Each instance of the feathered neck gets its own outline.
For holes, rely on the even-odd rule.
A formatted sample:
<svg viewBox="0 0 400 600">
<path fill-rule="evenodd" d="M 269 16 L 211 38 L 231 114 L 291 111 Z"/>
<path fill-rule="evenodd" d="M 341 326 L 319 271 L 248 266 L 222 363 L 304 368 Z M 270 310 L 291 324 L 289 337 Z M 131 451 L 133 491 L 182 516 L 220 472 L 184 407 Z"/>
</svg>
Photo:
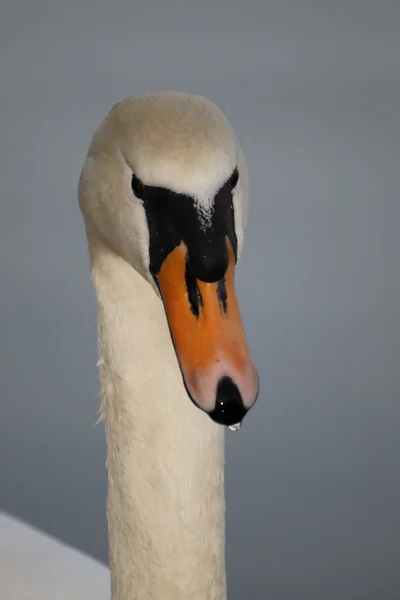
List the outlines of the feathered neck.
<svg viewBox="0 0 400 600">
<path fill-rule="evenodd" d="M 113 600 L 224 600 L 226 596 L 224 547 L 223 431 L 190 402 L 184 389 L 161 300 L 147 281 L 123 260 L 95 241 L 89 239 L 93 281 L 97 298 L 102 412 L 107 438 L 109 549 Z"/>
</svg>

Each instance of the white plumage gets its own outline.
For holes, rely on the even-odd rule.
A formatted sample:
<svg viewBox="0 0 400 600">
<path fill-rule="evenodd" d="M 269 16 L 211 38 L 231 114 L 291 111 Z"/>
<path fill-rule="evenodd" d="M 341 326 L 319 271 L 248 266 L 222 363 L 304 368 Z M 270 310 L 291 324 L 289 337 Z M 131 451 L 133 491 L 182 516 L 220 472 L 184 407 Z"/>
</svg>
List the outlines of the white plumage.
<svg viewBox="0 0 400 600">
<path fill-rule="evenodd" d="M 162 186 L 193 199 L 198 215 L 198 228 L 207 228 L 212 217 L 214 196 L 236 169 L 239 175 L 230 191 L 232 204 L 225 214 L 228 221 L 233 213 L 238 258 L 241 254 L 247 217 L 247 167 L 231 126 L 216 105 L 203 98 L 187 94 L 164 93 L 131 98 L 116 106 L 94 135 L 80 179 L 79 198 L 87 233 L 93 282 L 97 298 L 102 406 L 101 413 L 107 435 L 108 504 L 107 508 L 110 552 L 111 596 L 113 600 L 226 600 L 224 496 L 224 429 L 191 403 L 185 388 L 168 326 L 165 307 L 149 267 L 149 228 L 141 199 L 132 192 L 133 173 L 150 186 Z M 100 600 L 109 598 L 109 575 L 107 569 L 93 560 L 3 515 L 0 521 L 0 558 L 1 600 Z M 184 273 L 176 277 L 183 293 L 173 295 L 172 305 L 181 297 L 197 333 L 213 315 L 220 325 L 210 328 L 209 344 L 204 346 L 203 358 L 210 361 L 209 389 L 202 382 L 200 391 L 214 404 L 218 378 L 239 377 L 249 409 L 255 400 L 257 376 L 247 350 L 233 286 L 233 251 L 231 245 L 231 259 L 225 309 L 218 298 L 216 281 L 197 280 L 209 304 L 216 307 L 196 322 L 189 308 L 189 293 Z M 206 382 L 206 366 L 195 373 Z M 178 310 L 176 317 L 178 326 L 184 314 Z M 174 251 L 170 251 L 163 264 L 167 263 Z"/>
</svg>

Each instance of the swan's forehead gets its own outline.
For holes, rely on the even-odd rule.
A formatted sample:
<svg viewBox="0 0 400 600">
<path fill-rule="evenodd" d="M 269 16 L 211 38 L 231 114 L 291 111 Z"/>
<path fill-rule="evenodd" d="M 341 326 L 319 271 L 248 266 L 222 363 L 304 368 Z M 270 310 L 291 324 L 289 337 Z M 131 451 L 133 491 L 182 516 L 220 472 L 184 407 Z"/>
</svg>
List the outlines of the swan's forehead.
<svg viewBox="0 0 400 600">
<path fill-rule="evenodd" d="M 236 140 L 230 126 L 221 111 L 211 103 L 195 97 L 180 97 L 167 95 L 155 99 L 150 97 L 135 105 L 127 105 L 121 108 L 125 113 L 124 121 L 126 126 L 123 146 L 126 160 L 145 185 L 164 187 L 179 193 L 195 196 L 199 201 L 207 201 L 221 186 L 231 174 L 237 163 L 237 151 Z"/>
<path fill-rule="evenodd" d="M 172 145 L 171 150 L 167 148 L 154 150 L 145 146 L 139 150 L 135 148 L 132 152 L 132 165 L 137 175 L 145 184 L 170 189 L 175 192 L 194 197 L 201 203 L 210 201 L 218 190 L 231 174 L 236 165 L 236 154 L 233 149 L 211 147 L 207 145 L 190 146 L 186 143 L 186 149 L 181 152 L 175 151 Z"/>
</svg>

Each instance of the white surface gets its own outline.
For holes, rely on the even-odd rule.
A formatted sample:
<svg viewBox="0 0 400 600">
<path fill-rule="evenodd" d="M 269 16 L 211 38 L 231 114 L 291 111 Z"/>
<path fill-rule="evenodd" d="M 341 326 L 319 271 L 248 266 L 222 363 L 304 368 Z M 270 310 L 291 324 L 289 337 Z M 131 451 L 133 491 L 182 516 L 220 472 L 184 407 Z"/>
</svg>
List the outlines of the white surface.
<svg viewBox="0 0 400 600">
<path fill-rule="evenodd" d="M 6 514 L 0 512 L 0 600 L 109 600 L 110 596 L 109 587 L 109 573 L 107 568 L 93 559 L 59 542 Z"/>
</svg>

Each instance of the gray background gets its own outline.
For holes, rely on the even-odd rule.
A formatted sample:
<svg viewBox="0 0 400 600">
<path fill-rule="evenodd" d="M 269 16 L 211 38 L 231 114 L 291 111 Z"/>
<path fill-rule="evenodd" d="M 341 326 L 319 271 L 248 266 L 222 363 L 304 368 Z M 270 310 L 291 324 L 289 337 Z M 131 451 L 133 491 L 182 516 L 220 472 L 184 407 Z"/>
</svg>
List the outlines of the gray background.
<svg viewBox="0 0 400 600">
<path fill-rule="evenodd" d="M 238 290 L 248 335 L 262 379 L 262 395 L 240 434 L 227 434 L 227 559 L 230 599 L 393 600 L 400 599 L 400 405 L 400 233 L 400 3 L 383 1 L 277 2 L 172 2 L 12 0 L 0 9 L 0 271 L 0 372 L 2 391 L 0 422 L 0 507 L 106 562 L 104 435 L 102 426 L 95 426 L 98 404 L 94 294 L 90 283 L 84 231 L 76 199 L 76 183 L 92 133 L 113 104 L 129 95 L 166 89 L 196 92 L 209 97 L 229 114 L 248 159 L 251 179 L 251 215 L 244 256 L 238 273 Z"/>
</svg>

